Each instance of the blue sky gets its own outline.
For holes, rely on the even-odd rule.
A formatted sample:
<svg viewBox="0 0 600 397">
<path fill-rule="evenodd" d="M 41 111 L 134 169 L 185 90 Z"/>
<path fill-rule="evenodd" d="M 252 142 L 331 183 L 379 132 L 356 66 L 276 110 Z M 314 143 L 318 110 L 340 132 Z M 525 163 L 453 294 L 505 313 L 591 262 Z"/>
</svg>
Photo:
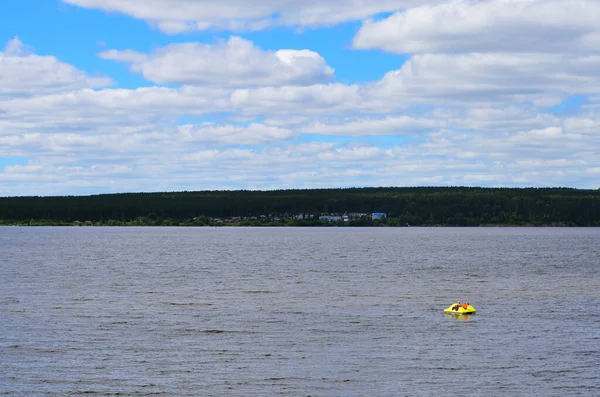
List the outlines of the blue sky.
<svg viewBox="0 0 600 397">
<path fill-rule="evenodd" d="M 309 0 L 304 2 L 184 0 L 145 2 L 141 0 L 8 0 L 1 5 L 0 22 L 0 196 L 83 194 L 138 191 L 436 185 L 497 186 L 564 186 L 595 189 L 600 187 L 600 32 L 600 3 L 593 1 L 566 2 L 558 0 L 375 0 L 371 1 Z"/>
<path fill-rule="evenodd" d="M 195 42 L 212 43 L 217 40 L 226 40 L 232 33 L 228 31 L 196 31 L 178 35 L 167 35 L 157 29 L 149 27 L 146 22 L 115 13 L 77 7 L 63 3 L 59 0 L 23 0 L 7 2 L 5 11 L 0 16 L 0 40 L 5 43 L 17 36 L 24 43 L 34 48 L 38 55 L 51 55 L 91 74 L 102 73 L 114 78 L 119 87 L 133 88 L 149 83 L 138 76 L 128 72 L 126 67 L 100 59 L 95 55 L 105 48 L 126 48 L 144 52 L 173 43 Z M 240 35 L 264 49 L 275 51 L 282 48 L 297 49 L 310 49 L 319 53 L 337 70 L 336 80 L 346 83 L 374 80 L 382 77 L 387 71 L 399 68 L 407 57 L 376 50 L 368 51 L 369 61 L 364 63 L 365 51 L 352 50 L 352 39 L 361 25 L 357 20 L 330 27 L 317 27 L 307 29 L 301 33 L 290 27 L 274 27 L 261 31 L 246 32 Z"/>
</svg>

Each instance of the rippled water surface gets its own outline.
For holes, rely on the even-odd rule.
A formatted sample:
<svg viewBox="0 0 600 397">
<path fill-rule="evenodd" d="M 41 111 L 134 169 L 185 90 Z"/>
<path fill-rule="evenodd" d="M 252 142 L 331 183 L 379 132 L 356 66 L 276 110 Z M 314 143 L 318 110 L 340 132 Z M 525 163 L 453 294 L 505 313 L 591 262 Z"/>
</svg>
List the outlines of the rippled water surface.
<svg viewBox="0 0 600 397">
<path fill-rule="evenodd" d="M 269 228 L 8 228 L 0 228 L 0 394 L 19 396 L 123 395 L 208 396 L 529 396 L 600 396 L 600 228 Z M 466 318 L 446 317 L 441 310 L 455 300 L 468 301 L 477 308 L 477 314 Z"/>
</svg>

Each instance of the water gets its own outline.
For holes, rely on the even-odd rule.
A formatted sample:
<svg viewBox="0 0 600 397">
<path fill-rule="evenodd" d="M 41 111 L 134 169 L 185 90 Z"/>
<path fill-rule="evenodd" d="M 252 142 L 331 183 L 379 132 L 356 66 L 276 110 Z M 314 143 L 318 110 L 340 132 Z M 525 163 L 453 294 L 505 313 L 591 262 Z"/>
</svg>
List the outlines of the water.
<svg viewBox="0 0 600 397">
<path fill-rule="evenodd" d="M 19 396 L 125 395 L 206 396 L 483 396 L 531 396 L 600 395 L 600 228 L 101 228 L 4 228 L 0 229 L 0 394 Z M 469 301 L 479 312 L 467 318 L 446 317 L 441 310 L 456 300 Z"/>
</svg>

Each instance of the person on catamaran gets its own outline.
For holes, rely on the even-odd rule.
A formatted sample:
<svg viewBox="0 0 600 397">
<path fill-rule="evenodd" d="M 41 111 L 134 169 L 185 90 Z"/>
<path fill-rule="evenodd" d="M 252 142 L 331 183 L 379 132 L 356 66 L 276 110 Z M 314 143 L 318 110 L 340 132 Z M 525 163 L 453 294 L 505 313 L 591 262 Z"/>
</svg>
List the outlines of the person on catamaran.
<svg viewBox="0 0 600 397">
<path fill-rule="evenodd" d="M 459 307 L 461 306 L 461 302 L 459 300 L 458 302 L 453 308 L 453 310 L 458 311 Z"/>
</svg>

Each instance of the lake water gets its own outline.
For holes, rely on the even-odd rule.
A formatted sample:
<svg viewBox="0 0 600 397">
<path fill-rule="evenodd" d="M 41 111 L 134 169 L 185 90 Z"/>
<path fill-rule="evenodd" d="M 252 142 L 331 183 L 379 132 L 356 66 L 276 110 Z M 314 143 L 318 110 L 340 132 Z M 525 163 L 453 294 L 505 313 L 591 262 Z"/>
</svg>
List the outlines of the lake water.
<svg viewBox="0 0 600 397">
<path fill-rule="evenodd" d="M 96 228 L 92 227 L 36 228 L 2 227 L 0 233 L 0 394 L 15 396 L 124 395 L 219 396 L 600 396 L 600 228 Z M 443 309 L 457 300 L 470 302 L 478 312 L 466 319 L 443 315 Z"/>
</svg>

